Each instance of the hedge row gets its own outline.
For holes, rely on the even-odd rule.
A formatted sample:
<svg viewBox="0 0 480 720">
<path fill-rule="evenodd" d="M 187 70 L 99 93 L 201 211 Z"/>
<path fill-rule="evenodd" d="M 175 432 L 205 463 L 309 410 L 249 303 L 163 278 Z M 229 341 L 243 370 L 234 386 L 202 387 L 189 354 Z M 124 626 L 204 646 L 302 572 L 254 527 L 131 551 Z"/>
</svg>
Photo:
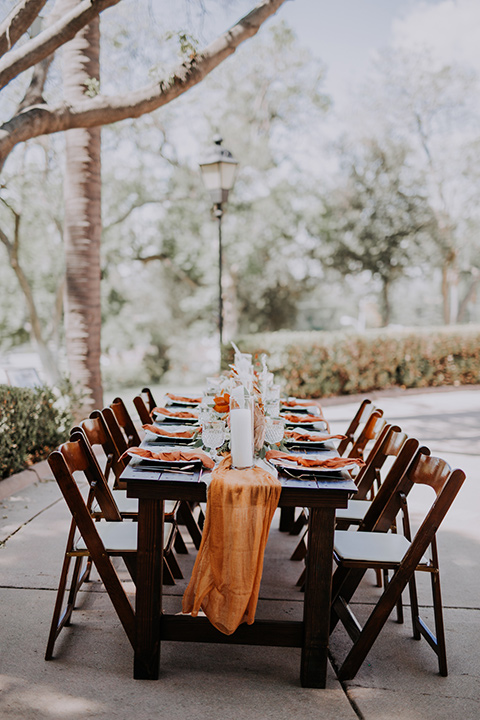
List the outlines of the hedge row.
<svg viewBox="0 0 480 720">
<path fill-rule="evenodd" d="M 239 337 L 237 343 L 241 350 L 259 356 L 262 352 L 267 354 L 269 368 L 282 384 L 285 392 L 298 397 L 323 397 L 366 392 L 394 387 L 417 388 L 449 385 L 480 384 L 480 326 L 469 326 L 368 331 L 363 334 L 318 332 L 279 332 Z M 234 352 L 229 348 L 224 348 L 224 363 L 232 362 Z"/>
<path fill-rule="evenodd" d="M 29 462 L 33 462 L 45 456 L 67 438 L 67 432 L 72 423 L 72 415 L 68 407 L 62 407 L 51 388 L 43 386 L 32 389 L 0 385 L 0 479 L 23 469 Z"/>
</svg>

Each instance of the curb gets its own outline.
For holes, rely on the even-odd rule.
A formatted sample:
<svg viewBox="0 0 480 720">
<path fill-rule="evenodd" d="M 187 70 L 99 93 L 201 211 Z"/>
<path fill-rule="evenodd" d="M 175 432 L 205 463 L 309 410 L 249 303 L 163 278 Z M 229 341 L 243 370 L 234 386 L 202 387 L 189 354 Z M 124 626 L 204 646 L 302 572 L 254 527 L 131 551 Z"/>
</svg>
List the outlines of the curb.
<svg viewBox="0 0 480 720">
<path fill-rule="evenodd" d="M 0 502 L 10 496 L 15 494 L 36 482 L 44 482 L 53 478 L 46 460 L 42 460 L 28 468 L 12 475 L 12 476 L 0 480 Z"/>
</svg>

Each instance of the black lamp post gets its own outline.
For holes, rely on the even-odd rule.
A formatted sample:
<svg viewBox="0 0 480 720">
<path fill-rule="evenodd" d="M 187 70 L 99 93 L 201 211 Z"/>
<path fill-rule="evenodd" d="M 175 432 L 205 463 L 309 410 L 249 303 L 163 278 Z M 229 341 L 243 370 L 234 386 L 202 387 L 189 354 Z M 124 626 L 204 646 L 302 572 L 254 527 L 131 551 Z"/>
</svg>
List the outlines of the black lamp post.
<svg viewBox="0 0 480 720">
<path fill-rule="evenodd" d="M 229 192 L 233 186 L 238 163 L 229 151 L 221 146 L 222 139 L 219 135 L 214 137 L 214 146 L 204 161 L 199 164 L 205 186 L 210 193 L 213 206 L 213 213 L 218 222 L 219 279 L 218 295 L 219 301 L 219 315 L 218 319 L 220 348 L 220 357 L 223 340 L 223 304 L 222 281 L 222 228 L 223 204 L 227 202 Z"/>
</svg>

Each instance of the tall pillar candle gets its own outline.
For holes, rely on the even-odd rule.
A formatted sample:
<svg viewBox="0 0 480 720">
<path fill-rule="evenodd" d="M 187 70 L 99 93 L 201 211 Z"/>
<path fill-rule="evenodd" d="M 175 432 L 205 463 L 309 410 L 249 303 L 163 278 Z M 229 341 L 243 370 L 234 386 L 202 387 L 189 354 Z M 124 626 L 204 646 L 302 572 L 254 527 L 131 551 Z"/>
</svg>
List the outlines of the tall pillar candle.
<svg viewBox="0 0 480 720">
<path fill-rule="evenodd" d="M 236 468 L 245 468 L 253 466 L 253 431 L 252 412 L 249 406 L 244 408 L 231 408 L 230 413 L 230 422 L 232 466 Z"/>
</svg>

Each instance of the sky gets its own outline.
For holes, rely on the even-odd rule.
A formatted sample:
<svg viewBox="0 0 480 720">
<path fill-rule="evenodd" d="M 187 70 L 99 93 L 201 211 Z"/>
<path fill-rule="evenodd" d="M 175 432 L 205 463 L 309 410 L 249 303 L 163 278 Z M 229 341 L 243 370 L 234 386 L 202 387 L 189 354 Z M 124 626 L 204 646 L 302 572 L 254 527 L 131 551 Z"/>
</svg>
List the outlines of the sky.
<svg viewBox="0 0 480 720">
<path fill-rule="evenodd" d="M 276 18 L 286 20 L 294 29 L 297 35 L 327 66 L 325 89 L 332 97 L 337 106 L 347 99 L 351 89 L 366 77 L 370 61 L 374 53 L 388 46 L 412 47 L 422 45 L 430 47 L 433 53 L 443 60 L 456 60 L 473 65 L 480 73 L 480 0 L 289 0 L 277 11 Z M 240 0 L 238 7 L 246 10 L 252 5 L 251 0 Z"/>
</svg>

